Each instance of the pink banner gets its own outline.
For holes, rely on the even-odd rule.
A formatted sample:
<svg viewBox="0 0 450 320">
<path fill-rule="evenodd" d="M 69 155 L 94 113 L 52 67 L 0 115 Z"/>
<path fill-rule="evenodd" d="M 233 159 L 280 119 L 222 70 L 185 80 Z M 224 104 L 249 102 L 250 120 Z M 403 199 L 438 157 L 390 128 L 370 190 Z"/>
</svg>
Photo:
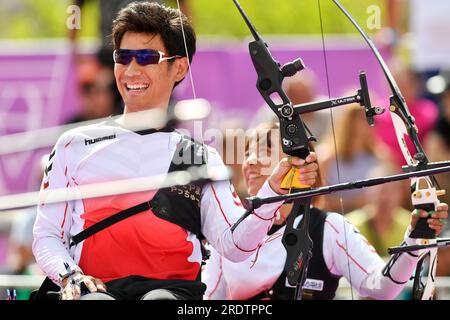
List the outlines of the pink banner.
<svg viewBox="0 0 450 320">
<path fill-rule="evenodd" d="M 39 54 L 29 50 L 24 50 L 19 53 L 0 53 L 0 135 L 5 135 L 59 125 L 78 111 L 76 68 L 73 57 L 66 52 L 51 54 Z M 200 46 L 192 65 L 193 76 L 197 97 L 208 99 L 213 107 L 212 113 L 225 117 L 239 117 L 243 119 L 250 119 L 264 102 L 255 87 L 256 74 L 249 56 L 246 43 L 232 43 L 218 47 L 208 48 Z M 366 69 L 370 90 L 378 94 L 384 93 L 385 85 L 378 65 L 371 52 L 366 48 L 340 49 L 347 46 L 340 43 L 340 47 L 327 47 L 328 73 L 331 95 L 335 97 L 353 92 L 359 87 L 358 73 L 362 69 Z M 50 148 L 24 152 L 0 156 L 0 195 L 38 190 L 37 177 L 32 173 L 38 165 L 38 159 L 44 154 L 49 152 Z M 300 57 L 304 60 L 306 67 L 316 74 L 318 81 L 317 92 L 321 95 L 328 96 L 327 82 L 323 52 L 321 48 L 305 49 L 306 45 L 300 41 L 289 41 L 272 47 L 272 54 L 282 64 Z M 188 77 L 176 90 L 175 95 L 178 99 L 193 99 L 192 87 Z"/>
</svg>

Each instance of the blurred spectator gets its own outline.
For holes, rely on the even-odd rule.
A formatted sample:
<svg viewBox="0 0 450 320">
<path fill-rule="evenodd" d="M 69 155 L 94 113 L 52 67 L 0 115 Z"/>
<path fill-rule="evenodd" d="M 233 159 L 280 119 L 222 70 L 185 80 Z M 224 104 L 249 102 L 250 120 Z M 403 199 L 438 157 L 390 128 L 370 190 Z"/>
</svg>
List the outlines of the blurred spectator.
<svg viewBox="0 0 450 320">
<path fill-rule="evenodd" d="M 446 247 L 442 247 L 438 249 L 438 255 L 437 257 L 438 261 L 436 269 L 436 277 L 450 277 L 450 246 Z M 450 300 L 450 290 L 447 286 L 447 288 L 441 288 L 443 289 L 437 288 L 436 290 L 436 294 L 435 298 L 438 300 Z M 440 237 L 445 238 L 450 238 L 450 230 L 445 230 L 447 231 L 443 231 Z"/>
<path fill-rule="evenodd" d="M 450 160 L 450 81 L 449 81 L 445 90 L 441 95 L 441 104 L 440 102 L 441 112 L 434 129 L 427 137 L 425 141 L 425 149 L 431 161 L 446 161 Z M 448 173 L 436 175 L 440 187 L 446 190 L 450 190 L 450 174 Z M 441 202 L 445 202 L 450 203 L 450 191 L 446 195 L 440 198 Z M 446 228 L 449 228 L 448 224 Z"/>
<path fill-rule="evenodd" d="M 14 212 L 14 218 L 12 222 L 10 233 L 8 241 L 7 268 L 2 270 L 1 273 L 4 273 L 18 275 L 44 275 L 37 265 L 32 252 L 33 232 L 34 223 L 36 219 L 37 211 L 35 206 L 24 209 L 15 211 Z M 46 161 L 47 161 L 49 155 L 45 154 L 34 170 L 36 189 L 38 189 L 42 179 Z M 21 289 L 17 289 L 17 300 L 28 300 L 31 290 Z"/>
<path fill-rule="evenodd" d="M 309 103 L 317 100 L 316 85 L 316 76 L 311 72 L 304 70 L 300 73 L 298 73 L 292 77 L 286 78 L 283 82 L 283 87 L 287 95 L 294 105 Z M 302 114 L 301 117 L 308 127 L 313 135 L 320 141 L 322 137 L 330 126 L 330 117 L 329 110 L 323 110 Z"/>
<path fill-rule="evenodd" d="M 102 66 L 95 57 L 86 57 L 79 63 L 79 94 L 81 102 L 81 113 L 68 120 L 68 123 L 72 123 L 96 119 L 119 114 L 123 111 L 119 101 L 114 77 L 113 68 Z"/>
<path fill-rule="evenodd" d="M 450 54 L 450 42 L 442 39 L 447 39 L 450 32 L 450 20 L 447 18 L 450 11 L 450 1 L 430 0 L 425 1 L 419 0 L 410 0 L 410 29 L 413 33 L 414 37 L 413 58 L 413 66 L 420 71 L 429 71 L 435 69 L 450 69 L 450 62 L 448 58 Z"/>
<path fill-rule="evenodd" d="M 420 142 L 423 143 L 428 133 L 434 128 L 438 115 L 438 107 L 431 101 L 426 99 L 420 98 L 420 93 L 421 83 L 417 74 L 410 68 L 397 61 L 390 69 L 404 97 L 412 116 L 414 117 L 418 128 L 418 137 Z M 375 131 L 378 137 L 388 148 L 398 166 L 405 165 L 406 163 L 399 144 L 391 118 L 388 110 L 383 114 L 375 118 Z M 410 151 L 414 150 L 412 142 L 406 138 L 407 145 Z M 387 108 L 390 104 L 386 101 L 383 103 L 379 103 Z M 412 156 L 415 153 L 411 152 Z"/>
<path fill-rule="evenodd" d="M 11 228 L 9 240 L 10 249 L 10 253 L 8 256 L 8 263 L 11 268 L 11 273 L 16 274 L 25 274 L 27 271 L 30 264 L 34 263 L 34 257 L 31 250 L 32 239 L 33 237 L 32 231 L 36 215 L 36 208 L 33 207 L 16 212 Z"/>
<path fill-rule="evenodd" d="M 388 29 L 392 32 L 393 44 L 400 44 L 411 53 L 411 61 L 413 68 L 419 72 L 422 82 L 426 82 L 430 77 L 434 76 L 443 70 L 450 70 L 450 42 L 442 39 L 447 39 L 450 32 L 450 19 L 447 18 L 450 11 L 450 2 L 439 0 L 389 0 L 387 13 L 388 15 Z M 433 95 L 425 90 L 422 95 L 430 99 L 434 99 Z"/>
<path fill-rule="evenodd" d="M 389 161 L 387 151 L 379 144 L 376 141 L 373 129 L 367 123 L 363 107 L 357 104 L 353 104 L 342 108 L 340 116 L 335 123 L 335 135 L 331 132 L 326 140 L 320 143 L 317 148 L 317 152 L 323 160 L 321 164 L 327 184 L 335 184 L 343 182 L 353 181 L 367 178 L 369 171 L 385 161 Z M 339 193 L 331 194 L 326 197 L 327 203 L 327 210 L 341 213 L 340 197 L 343 199 L 344 213 L 354 210 L 361 207 L 367 203 L 366 197 L 358 190 L 350 190 Z"/>
<path fill-rule="evenodd" d="M 450 246 L 446 246 L 448 247 L 443 247 L 439 248 L 438 253 L 438 262 L 436 272 L 436 276 L 441 277 L 450 277 Z M 445 238 L 450 238 L 450 230 L 445 230 L 440 236 L 440 237 Z"/>
<path fill-rule="evenodd" d="M 410 223 L 410 211 L 401 207 L 404 184 L 401 180 L 400 182 L 393 182 L 364 189 L 367 204 L 345 215 L 360 231 L 373 246 L 378 254 L 384 258 L 389 258 L 387 251 L 387 247 L 396 246 L 401 243 L 406 229 Z M 371 170 L 368 177 L 371 178 L 396 174 L 399 172 L 390 164 L 383 164 Z"/>
</svg>

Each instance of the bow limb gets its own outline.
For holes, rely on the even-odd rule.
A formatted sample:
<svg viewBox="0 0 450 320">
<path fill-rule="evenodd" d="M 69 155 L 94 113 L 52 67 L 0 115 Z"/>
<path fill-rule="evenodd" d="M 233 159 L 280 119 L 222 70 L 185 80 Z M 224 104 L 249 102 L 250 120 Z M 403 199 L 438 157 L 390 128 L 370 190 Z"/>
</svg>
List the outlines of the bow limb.
<svg viewBox="0 0 450 320">
<path fill-rule="evenodd" d="M 359 32 L 366 42 L 376 57 L 380 65 L 391 90 L 390 105 L 389 109 L 396 134 L 402 153 L 409 167 L 414 167 L 418 170 L 425 168 L 429 161 L 419 140 L 417 134 L 418 130 L 414 118 L 411 114 L 404 98 L 395 80 L 380 53 L 370 39 L 354 19 L 339 2 L 338 0 L 332 0 L 336 5 L 351 22 Z M 429 250 L 425 250 L 420 254 L 418 265 L 414 279 L 413 294 L 415 299 L 431 299 L 434 292 L 434 283 L 437 260 L 436 256 L 437 248 Z M 411 186 L 412 190 L 416 189 L 416 196 L 422 191 L 431 195 L 433 199 L 427 203 L 423 202 L 421 205 L 426 207 L 428 211 L 435 210 L 438 202 L 437 196 L 440 192 L 435 190 L 438 185 L 434 177 L 431 176 L 420 179 L 411 179 Z M 429 243 L 435 241 L 435 235 L 433 230 L 429 229 L 425 218 L 421 218 L 412 235 L 416 240 L 417 244 Z M 430 257 L 429 264 L 428 280 L 425 286 L 421 283 L 420 275 L 424 259 Z M 408 149 L 405 140 L 408 135 L 414 146 L 415 152 L 412 156 Z M 424 189 L 419 189 L 419 185 L 422 179 L 427 183 L 428 187 Z M 412 199 L 413 205 L 417 200 L 413 190 Z M 418 227 L 422 229 L 418 232 L 414 232 Z M 415 209 L 421 206 L 414 205 Z"/>
<path fill-rule="evenodd" d="M 414 118 L 411 114 L 404 98 L 393 76 L 380 53 L 371 40 L 354 19 L 339 2 L 338 0 L 332 0 L 342 12 L 351 22 L 359 32 L 366 42 L 377 59 L 391 90 L 392 94 L 390 98 L 390 112 L 396 133 L 399 140 L 399 144 L 406 161 L 411 165 L 416 165 L 420 163 L 427 164 L 428 160 L 422 147 L 419 141 L 417 133 L 418 131 Z M 412 156 L 406 147 L 404 136 L 408 136 L 414 145 L 416 153 Z M 437 183 L 434 180 L 433 183 Z"/>
</svg>

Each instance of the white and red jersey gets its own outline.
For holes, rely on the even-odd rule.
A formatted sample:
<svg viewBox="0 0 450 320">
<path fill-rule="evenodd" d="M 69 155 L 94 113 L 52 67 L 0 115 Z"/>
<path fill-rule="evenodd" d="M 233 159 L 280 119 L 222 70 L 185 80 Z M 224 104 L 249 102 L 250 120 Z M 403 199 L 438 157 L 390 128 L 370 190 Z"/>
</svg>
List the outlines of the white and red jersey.
<svg viewBox="0 0 450 320">
<path fill-rule="evenodd" d="M 369 296 L 376 299 L 393 299 L 399 294 L 413 273 L 418 259 L 410 254 L 401 254 L 390 268 L 390 275 L 397 283 L 393 282 L 389 277 L 383 275 L 383 269 L 386 264 L 367 241 L 351 223 L 341 215 L 336 213 L 329 213 L 323 226 L 323 258 L 330 273 L 338 277 L 344 276 L 357 291 L 359 295 L 364 297 Z M 202 280 L 207 286 L 204 299 L 223 300 L 223 299 L 240 300 L 249 299 L 266 290 L 270 290 L 282 273 L 286 259 L 286 250 L 281 241 L 285 228 L 285 226 L 269 236 L 266 236 L 260 247 L 247 260 L 237 263 L 232 262 L 216 253 L 214 249 L 211 249 L 211 255 L 202 273 Z M 404 240 L 408 244 L 415 244 L 414 240 L 407 237 L 408 231 Z M 298 226 L 303 216 L 296 217 L 294 224 Z"/>
<path fill-rule="evenodd" d="M 108 281 L 132 275 L 137 275 L 155 279 L 179 279 L 196 280 L 202 258 L 200 242 L 194 234 L 171 222 L 158 218 L 149 210 L 125 219 L 97 233 L 75 246 L 69 248 L 70 238 L 96 223 L 116 213 L 151 199 L 155 190 L 129 194 L 124 194 L 57 203 L 40 204 L 34 230 L 33 251 L 38 264 L 48 277 L 58 284 L 59 274 L 67 273 L 63 263 L 68 262 L 71 268 L 80 268 L 85 274 Z M 110 121 L 103 123 L 74 129 L 63 134 L 52 151 L 41 188 L 42 194 L 61 188 L 75 188 L 82 185 L 127 179 L 146 177 L 163 176 L 167 173 L 177 146 L 183 136 L 175 131 L 150 131 L 137 133 L 123 128 Z M 233 261 L 242 261 L 248 257 L 260 243 L 271 226 L 280 203 L 263 206 L 231 232 L 230 227 L 245 212 L 229 181 L 207 183 L 202 189 L 200 203 L 201 232 L 217 251 Z M 218 153 L 213 148 L 207 148 L 208 168 L 223 168 L 223 163 Z M 258 195 L 264 197 L 277 195 L 266 182 Z"/>
</svg>

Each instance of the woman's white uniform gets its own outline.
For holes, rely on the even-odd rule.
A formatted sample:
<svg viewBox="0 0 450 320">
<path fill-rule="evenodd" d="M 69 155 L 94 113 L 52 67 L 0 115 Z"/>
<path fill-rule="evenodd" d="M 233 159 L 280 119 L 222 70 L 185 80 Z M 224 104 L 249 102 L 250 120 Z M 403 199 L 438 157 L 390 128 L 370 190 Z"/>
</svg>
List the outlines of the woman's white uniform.
<svg viewBox="0 0 450 320">
<path fill-rule="evenodd" d="M 377 299 L 394 299 L 404 287 L 404 283 L 408 281 L 414 271 L 418 258 L 404 252 L 390 267 L 390 275 L 395 282 L 381 273 L 386 264 L 354 226 L 339 214 L 335 213 L 329 213 L 323 227 L 323 256 L 327 267 L 331 274 L 345 277 L 362 298 L 368 296 Z M 270 290 L 283 271 L 286 258 L 286 251 L 281 241 L 285 226 L 276 232 L 266 237 L 262 245 L 246 261 L 234 263 L 221 256 L 212 248 L 210 257 L 202 273 L 202 281 L 208 285 L 204 299 L 249 299 L 263 291 Z M 306 282 L 310 289 L 321 290 L 320 280 L 307 278 Z M 414 240 L 407 237 L 408 231 L 405 237 L 406 244 L 415 244 Z M 296 225 L 301 221 L 302 215 L 295 219 Z"/>
</svg>

